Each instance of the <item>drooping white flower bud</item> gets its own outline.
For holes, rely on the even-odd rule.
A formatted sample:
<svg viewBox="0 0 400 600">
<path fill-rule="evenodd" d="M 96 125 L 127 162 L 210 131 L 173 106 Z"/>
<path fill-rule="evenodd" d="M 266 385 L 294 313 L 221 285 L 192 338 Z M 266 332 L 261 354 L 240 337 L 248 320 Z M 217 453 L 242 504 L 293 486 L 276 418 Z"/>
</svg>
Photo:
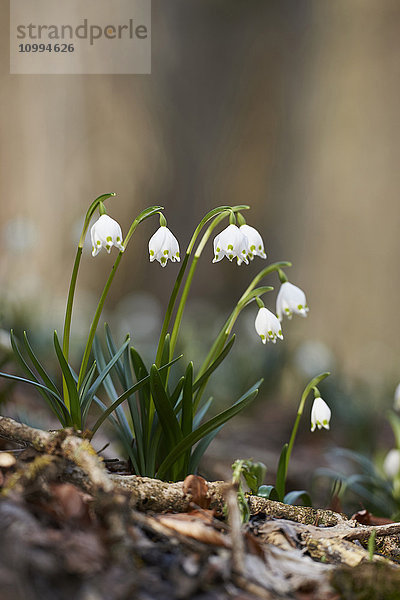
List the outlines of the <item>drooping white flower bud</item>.
<svg viewBox="0 0 400 600">
<path fill-rule="evenodd" d="M 151 238 L 148 245 L 150 258 L 150 262 L 156 260 L 160 262 L 161 266 L 165 267 L 169 258 L 173 262 L 180 262 L 180 254 L 178 241 L 166 225 L 161 225 Z"/>
<path fill-rule="evenodd" d="M 331 411 L 326 402 L 320 397 L 316 397 L 314 401 L 311 412 L 311 429 L 312 433 L 318 426 L 318 429 L 324 428 L 329 430 L 329 426 L 331 415 Z"/>
<path fill-rule="evenodd" d="M 263 307 L 259 309 L 255 322 L 255 328 L 263 343 L 271 341 L 274 343 L 276 343 L 277 338 L 283 339 L 283 336 L 280 322 L 276 316 L 270 311 L 267 308 Z"/>
<path fill-rule="evenodd" d="M 247 237 L 235 224 L 231 224 L 214 238 L 214 258 L 212 262 L 215 263 L 221 261 L 226 256 L 231 261 L 236 258 L 239 265 L 243 262 L 248 265 L 248 258 L 249 250 Z"/>
<path fill-rule="evenodd" d="M 276 309 L 279 320 L 282 321 L 284 315 L 291 319 L 294 313 L 306 317 L 309 310 L 304 292 L 301 289 L 287 281 L 281 285 L 277 298 L 276 305 Z"/>
<path fill-rule="evenodd" d="M 253 261 L 254 256 L 258 256 L 264 259 L 266 259 L 267 256 L 264 249 L 264 243 L 262 238 L 259 232 L 253 227 L 246 224 L 242 224 L 239 228 L 242 233 L 244 233 L 248 240 L 248 258 Z"/>
<path fill-rule="evenodd" d="M 92 256 L 96 256 L 100 252 L 101 248 L 105 248 L 109 254 L 114 244 L 122 253 L 124 250 L 122 243 L 122 233 L 121 228 L 117 221 L 105 214 L 102 214 L 99 218 L 93 225 L 91 228 Z"/>
</svg>

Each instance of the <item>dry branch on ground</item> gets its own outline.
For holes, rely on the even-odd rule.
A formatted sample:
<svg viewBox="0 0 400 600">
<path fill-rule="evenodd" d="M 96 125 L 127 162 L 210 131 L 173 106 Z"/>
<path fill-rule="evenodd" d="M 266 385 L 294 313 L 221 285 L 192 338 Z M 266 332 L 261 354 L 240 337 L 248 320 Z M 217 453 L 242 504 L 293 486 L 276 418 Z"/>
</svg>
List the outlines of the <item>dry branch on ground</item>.
<svg viewBox="0 0 400 600">
<path fill-rule="evenodd" d="M 146 549 L 150 547 L 162 564 L 166 553 L 174 556 L 176 570 L 169 580 L 171 598 L 185 597 L 189 590 L 192 596 L 209 587 L 218 591 L 212 598 L 222 598 L 230 584 L 236 590 L 244 590 L 248 598 L 295 598 L 306 590 L 308 599 L 333 600 L 336 589 L 349 588 L 349 573 L 365 572 L 365 565 L 388 573 L 383 579 L 392 585 L 400 582 L 400 570 L 397 563 L 376 554 L 371 559 L 365 547 L 372 531 L 376 531 L 377 545 L 391 560 L 398 557 L 400 527 L 398 523 L 373 527 L 361 524 L 332 511 L 287 505 L 253 496 L 248 498 L 252 517 L 249 525 L 242 527 L 234 487 L 224 482 L 206 482 L 201 478 L 190 476 L 184 482 L 168 483 L 144 477 L 110 474 L 87 440 L 70 430 L 44 432 L 0 416 L 0 437 L 28 446 L 34 450 L 24 451 L 17 461 L 0 461 L 1 484 L 0 519 L 1 537 L 18 552 L 18 545 L 25 544 L 24 556 L 35 556 L 34 540 L 54 555 L 55 546 L 57 559 L 51 568 L 68 579 L 71 575 L 77 587 L 100 571 L 105 578 L 112 565 L 117 569 L 127 562 L 141 560 L 143 581 L 152 560 Z M 83 528 L 95 562 L 88 568 L 79 532 Z M 11 568 L 6 557 L 0 560 L 0 584 L 3 571 Z M 134 585 L 127 574 L 125 590 Z M 139 590 L 138 598 L 152 598 Z M 56 535 L 54 528 L 55 520 L 61 528 Z M 222 517 L 225 504 L 228 516 L 227 521 Z M 109 599 L 124 598 L 114 593 Z"/>
</svg>

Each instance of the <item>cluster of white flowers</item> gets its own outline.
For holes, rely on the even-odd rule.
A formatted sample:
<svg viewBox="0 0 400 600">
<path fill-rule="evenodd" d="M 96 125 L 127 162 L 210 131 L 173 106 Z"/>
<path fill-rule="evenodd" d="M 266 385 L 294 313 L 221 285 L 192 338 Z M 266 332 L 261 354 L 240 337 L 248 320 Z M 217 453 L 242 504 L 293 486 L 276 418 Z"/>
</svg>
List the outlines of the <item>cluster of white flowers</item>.
<svg viewBox="0 0 400 600">
<path fill-rule="evenodd" d="M 283 339 L 281 322 L 285 315 L 289 320 L 295 314 L 306 317 L 309 310 L 304 292 L 299 288 L 285 280 L 281 285 L 276 302 L 276 314 L 264 307 L 259 308 L 255 321 L 255 328 L 263 344 L 270 341 L 275 344 L 278 338 Z M 214 264 L 226 257 L 231 261 L 236 258 L 238 266 L 243 263 L 247 264 L 257 256 L 266 259 L 263 240 L 259 232 L 253 227 L 243 223 L 239 228 L 236 224 L 231 224 L 214 238 Z M 104 213 L 91 228 L 92 255 L 96 256 L 104 247 L 109 253 L 113 244 L 123 253 L 121 228 L 118 223 Z M 173 262 L 180 262 L 179 242 L 166 225 L 161 225 L 151 238 L 148 245 L 150 261 L 157 260 L 164 268 L 169 258 Z M 318 397 L 314 401 L 311 413 L 311 431 L 322 428 L 329 429 L 331 412 L 325 401 Z M 400 384 L 398 390 L 398 404 L 400 407 Z"/>
<path fill-rule="evenodd" d="M 246 224 L 244 224 L 239 227 L 235 224 L 231 224 L 215 237 L 214 242 L 214 256 L 213 263 L 221 261 L 225 256 L 231 261 L 236 257 L 238 266 L 243 263 L 248 264 L 249 260 L 253 260 L 255 255 L 265 259 L 266 255 L 264 248 L 264 244 L 261 236 L 256 229 Z"/>
</svg>

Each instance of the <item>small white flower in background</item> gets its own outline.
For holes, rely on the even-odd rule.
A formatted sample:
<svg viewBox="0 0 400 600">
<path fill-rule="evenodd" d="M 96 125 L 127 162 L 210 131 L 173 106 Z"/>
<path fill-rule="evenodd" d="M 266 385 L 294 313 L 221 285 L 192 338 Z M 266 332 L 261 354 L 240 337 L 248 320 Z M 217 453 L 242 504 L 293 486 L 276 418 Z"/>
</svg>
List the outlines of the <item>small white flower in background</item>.
<svg viewBox="0 0 400 600">
<path fill-rule="evenodd" d="M 246 224 L 242 224 L 239 228 L 242 233 L 247 237 L 248 241 L 248 258 L 253 261 L 254 256 L 258 256 L 264 259 L 266 259 L 267 256 L 264 249 L 264 243 L 262 238 L 259 232 L 255 228 L 250 226 Z"/>
<path fill-rule="evenodd" d="M 263 307 L 259 309 L 255 322 L 255 328 L 258 334 L 261 338 L 261 340 L 264 344 L 268 341 L 275 343 L 277 338 L 283 339 L 283 336 L 280 322 L 276 316 L 270 311 L 267 308 Z"/>
<path fill-rule="evenodd" d="M 400 382 L 395 389 L 394 397 L 394 401 L 393 406 L 394 410 L 399 411 L 400 411 Z"/>
<path fill-rule="evenodd" d="M 96 256 L 100 251 L 103 246 L 109 254 L 112 246 L 115 245 L 119 250 L 123 252 L 124 248 L 122 244 L 122 233 L 120 225 L 113 219 L 104 213 L 93 225 L 91 228 L 92 256 Z"/>
<path fill-rule="evenodd" d="M 231 224 L 215 237 L 214 242 L 214 255 L 213 263 L 219 262 L 221 260 L 226 256 L 231 261 L 236 258 L 239 265 L 243 262 L 248 263 L 248 240 L 246 235 L 240 231 L 240 230 L 235 224 Z"/>
<path fill-rule="evenodd" d="M 150 262 L 155 260 L 159 261 L 162 266 L 165 267 L 169 258 L 173 262 L 180 262 L 180 254 L 178 241 L 169 229 L 165 225 L 161 225 L 151 238 L 148 245 L 149 248 Z"/>
<path fill-rule="evenodd" d="M 396 477 L 399 473 L 400 469 L 400 451 L 397 449 L 391 449 L 386 456 L 383 465 L 383 469 L 388 478 L 392 479 Z"/>
<path fill-rule="evenodd" d="M 331 411 L 327 404 L 321 397 L 316 397 L 314 401 L 311 412 L 311 429 L 312 433 L 318 426 L 318 429 L 324 428 L 329 430 L 329 426 L 331 415 Z"/>
<path fill-rule="evenodd" d="M 309 310 L 304 292 L 301 289 L 287 281 L 281 285 L 277 298 L 276 305 L 276 311 L 279 319 L 281 322 L 285 314 L 290 320 L 294 313 L 306 317 Z"/>
</svg>

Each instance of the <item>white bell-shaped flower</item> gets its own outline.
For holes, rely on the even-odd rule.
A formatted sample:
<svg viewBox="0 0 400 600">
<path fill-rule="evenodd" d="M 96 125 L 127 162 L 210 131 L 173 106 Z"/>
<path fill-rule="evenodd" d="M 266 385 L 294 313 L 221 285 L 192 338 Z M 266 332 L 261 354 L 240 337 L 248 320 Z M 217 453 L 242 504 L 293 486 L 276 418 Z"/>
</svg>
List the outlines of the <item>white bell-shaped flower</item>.
<svg viewBox="0 0 400 600">
<path fill-rule="evenodd" d="M 258 256 L 264 259 L 266 259 L 267 256 L 264 249 L 264 243 L 262 238 L 259 232 L 253 227 L 246 224 L 242 224 L 239 228 L 242 233 L 244 233 L 248 240 L 248 258 L 253 261 L 254 256 Z"/>
<path fill-rule="evenodd" d="M 385 473 L 389 479 L 393 479 L 399 475 L 400 467 L 400 451 L 397 449 L 391 449 L 387 454 L 384 461 L 383 465 L 383 469 Z"/>
<path fill-rule="evenodd" d="M 283 339 L 281 324 L 277 317 L 270 311 L 266 307 L 261 307 L 258 312 L 255 322 L 255 328 L 263 343 L 271 341 L 274 343 L 276 343 L 277 338 Z"/>
<path fill-rule="evenodd" d="M 226 256 L 231 261 L 235 258 L 237 258 L 237 263 L 240 264 L 244 262 L 248 265 L 248 258 L 249 250 L 247 237 L 235 224 L 231 224 L 215 237 L 214 242 L 214 256 L 213 263 L 219 262 L 221 260 Z"/>
<path fill-rule="evenodd" d="M 150 258 L 150 262 L 156 260 L 160 262 L 161 266 L 165 267 L 169 258 L 173 262 L 180 262 L 180 254 L 178 241 L 166 225 L 161 225 L 151 238 L 148 245 Z"/>
<path fill-rule="evenodd" d="M 329 430 L 329 426 L 331 415 L 331 411 L 329 407 L 326 403 L 321 397 L 314 398 L 314 400 L 311 412 L 311 429 L 312 433 L 318 426 L 318 429 L 324 428 Z"/>
<path fill-rule="evenodd" d="M 277 298 L 276 305 L 276 311 L 279 319 L 281 322 L 285 314 L 290 320 L 294 313 L 306 317 L 309 310 L 304 292 L 301 289 L 287 281 L 281 285 Z"/>
<path fill-rule="evenodd" d="M 114 244 L 122 253 L 124 250 L 122 243 L 122 233 L 121 228 L 117 221 L 105 214 L 104 214 L 99 217 L 99 219 L 92 225 L 91 230 L 92 256 L 96 256 L 100 252 L 101 248 L 105 248 L 109 254 Z"/>
</svg>

